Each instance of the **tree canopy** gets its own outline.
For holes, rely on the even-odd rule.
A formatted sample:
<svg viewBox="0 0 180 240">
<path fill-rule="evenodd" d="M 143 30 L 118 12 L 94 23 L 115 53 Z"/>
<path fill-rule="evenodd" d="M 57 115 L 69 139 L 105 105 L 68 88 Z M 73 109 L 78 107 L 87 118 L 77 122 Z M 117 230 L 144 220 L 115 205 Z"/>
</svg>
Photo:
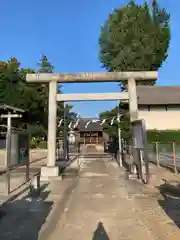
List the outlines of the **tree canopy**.
<svg viewBox="0 0 180 240">
<path fill-rule="evenodd" d="M 170 40 L 170 15 L 162 8 L 160 8 L 156 0 L 154 0 L 150 6 L 146 1 L 143 5 L 137 5 L 134 1 L 130 1 L 127 5 L 114 10 L 109 16 L 104 25 L 102 26 L 99 40 L 100 48 L 100 58 L 103 68 L 109 71 L 154 71 L 158 70 L 166 59 Z M 144 81 L 139 83 L 153 85 L 155 81 Z"/>
<path fill-rule="evenodd" d="M 131 1 L 126 5 L 115 10 L 111 13 L 103 26 L 102 26 L 99 40 L 100 50 L 100 60 L 102 64 L 102 67 L 111 72 L 118 71 L 155 71 L 159 69 L 168 56 L 168 49 L 170 41 L 170 14 L 164 9 L 159 6 L 156 0 L 153 0 L 151 5 L 148 5 L 146 1 L 141 5 L 136 4 L 135 1 Z M 123 105 L 121 102 L 120 107 L 123 114 L 121 124 L 122 134 L 125 139 L 130 137 L 131 130 L 128 109 L 123 109 Z M 108 118 L 117 115 L 117 111 L 115 107 L 112 111 L 107 111 L 100 114 L 100 118 Z M 113 137 L 117 137 L 117 125 L 108 126 L 107 132 Z M 154 85 L 156 81 L 152 80 L 147 81 L 138 81 L 137 84 L 141 84 Z M 120 80 L 121 91 L 122 90 L 126 89 L 126 82 Z"/>
<path fill-rule="evenodd" d="M 0 104 L 7 104 L 16 107 L 21 108 L 27 112 L 24 114 L 22 120 L 12 120 L 16 127 L 27 127 L 31 134 L 35 136 L 46 136 L 47 132 L 48 114 L 48 84 L 42 84 L 26 83 L 26 73 L 35 73 L 36 71 L 30 68 L 22 68 L 20 63 L 15 57 L 11 57 L 8 61 L 0 61 Z M 38 67 L 38 72 L 45 73 L 49 73 L 53 72 L 54 67 L 53 66 L 45 55 L 42 55 L 41 60 L 37 63 Z M 58 112 L 57 114 L 59 118 L 63 118 L 64 107 L 62 103 L 58 103 Z M 72 106 L 68 106 L 68 113 L 71 117 L 75 116 L 75 113 L 71 112 Z M 59 90 L 60 92 L 60 85 Z"/>
<path fill-rule="evenodd" d="M 111 109 L 113 110 L 102 112 L 100 115 L 100 119 L 107 119 L 106 124 L 107 122 L 107 128 L 106 126 L 105 130 L 108 134 L 110 136 L 114 139 L 118 137 L 118 123 L 116 119 L 113 125 L 110 124 L 110 123 L 113 117 L 117 117 L 118 110 L 116 106 L 115 108 Z M 120 109 L 120 116 L 121 114 L 120 121 L 120 126 L 119 126 L 122 130 L 121 134 L 123 139 L 127 140 L 130 136 L 131 132 L 130 124 L 130 120 L 128 112 L 123 109 L 120 108 L 120 106 L 118 106 Z"/>
</svg>

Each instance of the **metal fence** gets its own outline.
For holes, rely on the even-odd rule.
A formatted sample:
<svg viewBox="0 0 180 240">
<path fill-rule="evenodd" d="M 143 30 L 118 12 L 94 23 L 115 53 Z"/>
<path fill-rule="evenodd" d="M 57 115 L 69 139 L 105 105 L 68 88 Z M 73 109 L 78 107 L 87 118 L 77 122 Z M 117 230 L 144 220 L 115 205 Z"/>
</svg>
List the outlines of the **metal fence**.
<svg viewBox="0 0 180 240">
<path fill-rule="evenodd" d="M 76 143 L 74 144 L 68 144 L 68 154 L 71 155 L 75 155 L 79 154 L 80 150 L 80 144 Z"/>
<path fill-rule="evenodd" d="M 149 157 L 150 161 L 156 163 L 158 167 L 159 166 L 162 166 L 167 167 L 171 169 L 176 173 L 180 171 L 180 142 L 169 142 L 165 143 L 159 142 L 154 142 L 150 144 L 149 145 Z"/>
<path fill-rule="evenodd" d="M 3 146 L 0 152 L 0 188 L 1 194 L 5 194 L 4 193 L 8 195 L 15 190 L 20 187 L 29 180 L 30 176 L 29 169 L 29 134 L 25 131 L 21 129 L 17 129 L 15 130 L 11 130 L 11 134 L 9 135 L 5 132 L 1 133 L 1 146 L 2 147 L 5 140 L 5 150 Z M 4 190 L 3 186 L 5 182 L 5 188 Z M 10 144 L 7 144 L 9 140 Z"/>
<path fill-rule="evenodd" d="M 64 157 L 64 147 L 63 140 L 62 139 L 58 139 L 56 142 L 56 155 L 57 159 L 63 159 Z"/>
<path fill-rule="evenodd" d="M 64 149 L 64 140 L 60 139 L 61 140 L 57 140 L 56 151 L 56 156 L 58 160 L 68 160 L 70 157 L 78 155 L 80 151 L 80 147 L 79 143 L 69 144 L 68 142 L 66 145 L 66 152 Z"/>
</svg>

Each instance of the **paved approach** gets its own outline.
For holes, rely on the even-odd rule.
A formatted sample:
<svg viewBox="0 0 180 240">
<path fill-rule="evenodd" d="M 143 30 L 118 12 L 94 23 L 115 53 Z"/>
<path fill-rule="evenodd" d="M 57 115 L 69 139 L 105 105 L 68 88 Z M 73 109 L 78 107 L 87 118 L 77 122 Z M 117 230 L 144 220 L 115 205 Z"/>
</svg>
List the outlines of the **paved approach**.
<svg viewBox="0 0 180 240">
<path fill-rule="evenodd" d="M 77 240 L 81 239 L 92 240 L 106 240 L 110 239 L 117 240 L 131 240 L 150 239 L 148 240 L 160 239 L 164 240 L 169 239 L 180 239 L 180 235 L 179 230 L 165 213 L 158 203 L 158 194 L 145 187 L 140 183 L 136 181 L 125 180 L 124 170 L 117 167 L 116 163 L 103 158 L 97 155 L 96 158 L 87 158 L 83 161 L 77 182 L 76 186 L 72 192 L 65 206 L 63 214 L 58 214 L 58 210 L 56 213 L 56 220 L 55 220 L 49 224 L 56 226 L 55 228 L 49 227 L 49 233 L 48 230 L 48 223 L 46 227 L 46 236 L 40 237 L 40 239 L 47 240 Z"/>
</svg>

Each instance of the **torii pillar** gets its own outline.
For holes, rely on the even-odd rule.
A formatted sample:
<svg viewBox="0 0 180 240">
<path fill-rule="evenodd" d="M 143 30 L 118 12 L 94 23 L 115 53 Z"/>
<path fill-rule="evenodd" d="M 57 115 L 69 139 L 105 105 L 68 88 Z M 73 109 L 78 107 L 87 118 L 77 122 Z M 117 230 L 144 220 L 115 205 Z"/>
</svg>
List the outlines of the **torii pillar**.
<svg viewBox="0 0 180 240">
<path fill-rule="evenodd" d="M 56 139 L 57 119 L 57 102 L 56 98 L 57 94 L 57 82 L 55 81 L 50 81 L 49 84 L 49 93 L 48 112 L 48 142 L 47 146 L 48 146 L 47 166 L 43 166 L 41 169 L 41 176 L 42 178 L 58 176 L 59 174 L 59 168 L 60 167 L 56 166 Z"/>
</svg>

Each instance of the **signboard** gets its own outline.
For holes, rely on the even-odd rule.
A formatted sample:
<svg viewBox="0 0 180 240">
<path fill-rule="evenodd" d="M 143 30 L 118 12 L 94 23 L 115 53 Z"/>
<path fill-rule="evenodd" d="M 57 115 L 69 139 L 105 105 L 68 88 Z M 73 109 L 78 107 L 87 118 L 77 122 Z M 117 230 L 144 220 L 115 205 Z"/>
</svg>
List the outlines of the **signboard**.
<svg viewBox="0 0 180 240">
<path fill-rule="evenodd" d="M 19 151 L 19 163 L 22 164 L 26 164 L 29 160 L 29 137 L 28 133 L 24 132 L 20 133 L 19 131 L 18 135 Z"/>
<path fill-rule="evenodd" d="M 10 166 L 13 166 L 22 164 L 26 164 L 29 160 L 29 136 L 27 132 L 15 131 L 13 131 L 11 135 L 11 152 L 10 157 L 11 155 L 10 162 Z"/>
<path fill-rule="evenodd" d="M 144 120 L 136 120 L 132 122 L 132 135 L 134 148 L 142 149 L 146 149 L 147 147 L 147 135 L 146 131 L 145 122 Z"/>
<path fill-rule="evenodd" d="M 19 163 L 19 157 L 18 144 L 19 146 L 18 141 L 18 134 L 14 132 L 12 132 L 11 135 L 11 152 L 10 157 L 11 155 L 10 162 L 10 166 L 18 165 Z"/>
</svg>

